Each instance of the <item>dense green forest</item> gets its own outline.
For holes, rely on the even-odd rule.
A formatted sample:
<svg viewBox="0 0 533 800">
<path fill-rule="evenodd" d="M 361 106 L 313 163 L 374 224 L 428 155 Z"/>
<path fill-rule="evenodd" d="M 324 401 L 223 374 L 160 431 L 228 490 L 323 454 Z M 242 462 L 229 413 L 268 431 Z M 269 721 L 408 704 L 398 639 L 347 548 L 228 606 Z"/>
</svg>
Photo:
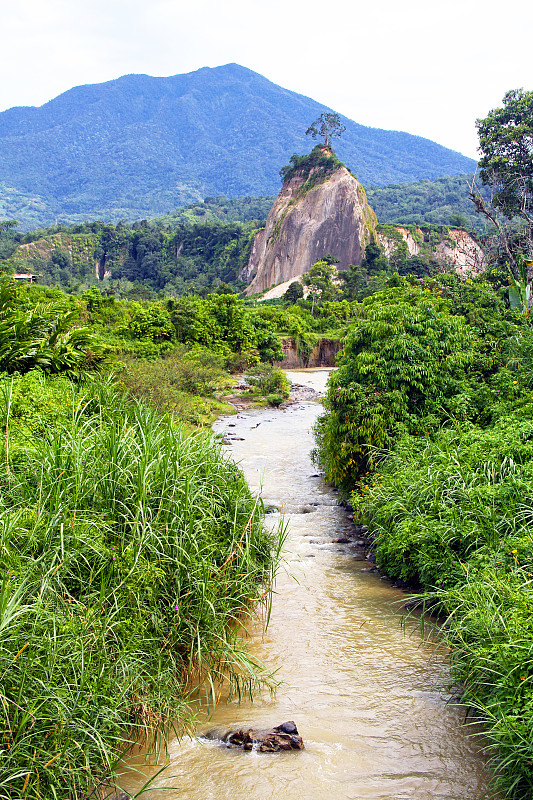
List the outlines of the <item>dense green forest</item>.
<svg viewBox="0 0 533 800">
<path fill-rule="evenodd" d="M 41 284 L 60 287 L 75 293 L 97 284 L 107 294 L 133 299 L 154 299 L 158 296 L 177 296 L 191 292 L 204 294 L 214 290 L 242 291 L 246 285 L 238 279 L 240 272 L 247 263 L 254 236 L 263 225 L 270 206 L 270 198 L 229 198 L 219 197 L 186 207 L 164 217 L 132 223 L 122 221 L 118 223 L 89 222 L 72 225 L 60 224 L 23 233 L 13 221 L 0 222 L 0 268 L 7 272 L 29 272 L 37 275 Z M 360 299 L 382 287 L 395 271 L 402 273 L 430 274 L 441 269 L 432 256 L 430 248 L 412 259 L 401 242 L 388 257 L 374 245 L 369 246 L 361 267 L 354 267 L 341 276 L 343 282 L 335 296 L 351 300 Z M 384 220 L 391 216 L 407 224 L 415 217 L 432 242 L 447 236 L 447 224 L 431 224 L 423 220 L 436 216 L 428 201 L 425 213 L 406 215 L 396 213 L 395 201 L 391 200 L 382 210 Z M 464 224 L 467 215 L 451 214 L 441 206 L 437 216 Z M 439 184 L 429 184 L 434 198 L 440 191 L 442 203 L 447 179 Z M 396 188 L 390 198 L 401 196 L 401 188 Z M 382 229 L 394 235 L 394 230 L 382 225 Z M 294 168 L 294 155 L 287 169 Z M 416 184 L 426 190 L 425 184 Z"/>
<path fill-rule="evenodd" d="M 464 174 L 400 184 L 391 184 L 387 186 L 371 186 L 366 189 L 368 200 L 381 222 L 388 223 L 449 225 L 475 231 L 480 234 L 486 229 L 486 223 L 475 211 L 469 192 L 474 174 Z"/>
<path fill-rule="evenodd" d="M 118 222 L 162 215 L 183 204 L 199 201 L 206 196 L 274 195 L 279 189 L 278 169 L 295 152 L 304 152 L 308 145 L 304 132 L 311 121 L 328 109 L 313 100 L 287 90 L 236 63 L 214 68 L 204 68 L 188 74 L 162 78 L 131 74 L 103 84 L 74 87 L 39 108 L 17 107 L 0 113 L 0 215 L 19 220 L 24 230 L 58 221 L 77 222 L 97 218 Z M 339 156 L 365 184 L 383 184 L 465 173 L 474 169 L 474 161 L 428 140 L 405 133 L 365 127 L 343 117 L 346 131 L 337 147 Z"/>
<path fill-rule="evenodd" d="M 210 286 L 228 283 L 235 287 L 242 287 L 237 274 L 247 262 L 252 239 L 259 223 L 180 222 L 176 219 L 169 223 L 144 221 L 131 224 L 119 222 L 116 226 L 99 222 L 68 226 L 60 225 L 38 230 L 19 237 L 11 229 L 5 232 L 3 244 L 5 258 L 2 262 L 5 270 L 35 273 L 43 285 L 58 285 L 75 292 L 94 284 L 102 284 L 106 290 L 120 295 L 148 299 L 160 291 L 168 295 L 177 295 L 189 291 L 200 291 Z"/>
</svg>

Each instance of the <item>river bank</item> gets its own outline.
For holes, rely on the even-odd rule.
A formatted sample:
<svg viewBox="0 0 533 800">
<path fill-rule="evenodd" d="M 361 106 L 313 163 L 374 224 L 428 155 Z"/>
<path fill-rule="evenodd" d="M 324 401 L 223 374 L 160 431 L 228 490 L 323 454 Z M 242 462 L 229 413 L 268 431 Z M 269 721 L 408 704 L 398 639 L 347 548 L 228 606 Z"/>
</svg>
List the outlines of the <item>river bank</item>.
<svg viewBox="0 0 533 800">
<path fill-rule="evenodd" d="M 277 754 L 241 753 L 195 737 L 170 743 L 168 768 L 159 785 L 145 797 L 187 800 L 246 800 L 251 797 L 266 800 L 288 792 L 293 800 L 313 800 L 328 796 L 337 800 L 397 800 L 415 797 L 419 800 L 473 800 L 484 797 L 489 777 L 475 740 L 469 738 L 461 725 L 464 711 L 448 704 L 446 653 L 441 647 L 421 636 L 419 627 L 400 609 L 407 595 L 374 574 L 355 537 L 349 513 L 338 504 L 338 495 L 325 485 L 308 457 L 313 445 L 312 428 L 321 408 L 314 402 L 299 400 L 284 408 L 254 410 L 218 421 L 214 431 L 231 439 L 230 450 L 254 491 L 261 490 L 264 504 L 281 510 L 290 528 L 283 568 L 278 574 L 269 625 L 265 633 L 259 620 L 248 641 L 250 652 L 276 670 L 281 684 L 274 698 L 266 693 L 252 703 L 219 703 L 211 720 L 197 730 L 198 735 L 212 727 L 270 726 L 294 718 L 306 744 L 304 752 Z M 328 371 L 289 373 L 294 382 L 318 392 L 324 389 Z M 266 517 L 273 526 L 279 522 L 280 512 L 274 511 Z M 135 789 L 141 782 L 131 776 L 126 788 Z"/>
</svg>

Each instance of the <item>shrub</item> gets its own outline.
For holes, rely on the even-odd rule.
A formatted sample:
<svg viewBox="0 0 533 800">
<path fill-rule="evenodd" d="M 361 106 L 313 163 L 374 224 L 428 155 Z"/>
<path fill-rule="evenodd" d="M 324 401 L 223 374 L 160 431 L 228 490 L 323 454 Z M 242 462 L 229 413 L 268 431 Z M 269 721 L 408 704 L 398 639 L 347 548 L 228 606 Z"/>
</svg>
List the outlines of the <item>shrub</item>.
<svg viewBox="0 0 533 800">
<path fill-rule="evenodd" d="M 287 399 L 290 394 L 290 384 L 285 374 L 282 370 L 273 368 L 266 365 L 259 365 L 245 375 L 247 381 L 256 389 L 258 393 L 265 396 L 270 395 L 280 395 L 283 399 Z"/>
<path fill-rule="evenodd" d="M 265 397 L 269 405 L 275 407 L 279 407 L 283 403 L 286 398 L 280 394 L 270 394 Z"/>
<path fill-rule="evenodd" d="M 372 528 L 379 567 L 392 578 L 400 578 L 426 590 L 426 600 L 447 619 L 442 631 L 451 648 L 451 661 L 454 677 L 462 688 L 462 699 L 485 725 L 484 734 L 498 772 L 498 783 L 505 797 L 520 800 L 533 794 L 533 626 L 531 612 L 533 605 L 533 539 L 530 530 L 533 513 L 533 401 L 529 406 L 509 414 L 485 430 L 471 424 L 440 431 L 431 442 L 406 435 L 351 496 L 356 514 Z"/>
<path fill-rule="evenodd" d="M 18 290 L 14 284 L 8 282 L 0 284 L 0 372 L 23 373 L 36 369 L 51 373 L 65 372 L 72 375 L 92 370 L 104 359 L 104 349 L 92 332 L 87 328 L 75 327 L 77 315 L 76 310 L 70 310 L 60 303 L 49 302 L 26 309 L 17 306 Z"/>
<path fill-rule="evenodd" d="M 117 376 L 121 386 L 127 389 L 133 396 L 147 400 L 151 405 L 160 410 L 178 414 L 194 424 L 210 424 L 214 416 L 222 411 L 223 407 L 214 396 L 214 390 L 229 387 L 231 380 L 224 371 L 224 357 L 198 346 L 191 348 L 180 344 L 164 357 L 155 361 L 150 361 L 135 359 L 123 359 L 124 368 Z"/>
<path fill-rule="evenodd" d="M 372 466 L 372 449 L 390 447 L 403 429 L 417 434 L 429 426 L 436 428 L 452 411 L 456 395 L 464 393 L 464 415 L 468 417 L 475 412 L 466 370 L 473 365 L 475 337 L 462 318 L 450 314 L 447 304 L 438 296 L 417 287 L 400 287 L 378 293 L 364 301 L 346 339 L 341 367 L 331 375 L 325 402 L 326 412 L 318 422 L 316 429 L 317 445 L 315 456 L 325 468 L 328 480 L 349 490 L 358 478 Z"/>
</svg>

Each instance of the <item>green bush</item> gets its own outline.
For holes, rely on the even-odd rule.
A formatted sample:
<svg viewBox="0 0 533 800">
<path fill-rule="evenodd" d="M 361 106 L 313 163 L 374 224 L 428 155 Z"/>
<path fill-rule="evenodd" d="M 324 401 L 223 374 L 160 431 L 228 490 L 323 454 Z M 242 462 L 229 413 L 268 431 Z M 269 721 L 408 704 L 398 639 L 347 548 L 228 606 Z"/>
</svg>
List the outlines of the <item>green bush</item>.
<svg viewBox="0 0 533 800">
<path fill-rule="evenodd" d="M 411 286 L 403 286 L 372 295 L 361 304 L 346 340 L 340 368 L 331 375 L 324 404 L 326 411 L 316 426 L 317 444 L 315 455 L 325 469 L 328 480 L 348 490 L 373 465 L 373 448 L 390 448 L 401 431 L 421 432 L 429 427 L 435 429 L 452 413 L 456 414 L 456 395 L 461 395 L 460 413 L 467 418 L 476 412 L 468 371 L 472 371 L 476 355 L 474 334 L 461 317 L 451 315 L 447 302 L 427 290 Z"/>
<path fill-rule="evenodd" d="M 267 403 L 273 407 L 279 407 L 283 403 L 286 398 L 280 394 L 270 394 L 266 396 Z"/>
<path fill-rule="evenodd" d="M 94 369 L 104 359 L 104 349 L 99 341 L 87 327 L 76 327 L 77 312 L 70 309 L 65 302 L 49 302 L 24 308 L 26 298 L 14 283 L 8 281 L 0 283 L 0 372 L 23 373 L 36 369 L 51 373 L 63 372 L 73 374 L 78 374 Z"/>
<path fill-rule="evenodd" d="M 280 395 L 283 399 L 287 399 L 290 394 L 290 384 L 285 374 L 282 370 L 273 368 L 267 365 L 259 365 L 248 372 L 245 377 L 247 381 L 255 388 L 258 393 L 265 396 L 270 395 Z"/>
<path fill-rule="evenodd" d="M 210 424 L 216 416 L 228 409 L 213 396 L 216 390 L 229 388 L 232 381 L 224 370 L 225 358 L 205 348 L 198 346 L 191 348 L 185 345 L 178 345 L 164 357 L 153 361 L 128 358 L 122 360 L 123 368 L 117 376 L 120 386 L 137 398 L 146 400 L 154 407 L 160 410 L 177 414 L 183 419 L 195 425 Z"/>
</svg>

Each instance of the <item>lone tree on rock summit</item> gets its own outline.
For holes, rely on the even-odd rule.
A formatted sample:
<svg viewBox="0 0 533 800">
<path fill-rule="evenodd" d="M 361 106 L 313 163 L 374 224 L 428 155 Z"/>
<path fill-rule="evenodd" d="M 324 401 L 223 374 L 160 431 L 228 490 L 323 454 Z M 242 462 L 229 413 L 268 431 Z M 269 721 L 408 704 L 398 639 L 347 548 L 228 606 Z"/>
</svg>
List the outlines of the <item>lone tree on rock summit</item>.
<svg viewBox="0 0 533 800">
<path fill-rule="evenodd" d="M 324 112 L 311 125 L 306 131 L 306 135 L 311 135 L 315 139 L 317 136 L 324 137 L 324 143 L 325 147 L 331 147 L 331 138 L 336 137 L 340 137 L 347 128 L 341 123 L 338 113 Z"/>
</svg>

